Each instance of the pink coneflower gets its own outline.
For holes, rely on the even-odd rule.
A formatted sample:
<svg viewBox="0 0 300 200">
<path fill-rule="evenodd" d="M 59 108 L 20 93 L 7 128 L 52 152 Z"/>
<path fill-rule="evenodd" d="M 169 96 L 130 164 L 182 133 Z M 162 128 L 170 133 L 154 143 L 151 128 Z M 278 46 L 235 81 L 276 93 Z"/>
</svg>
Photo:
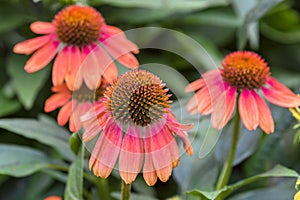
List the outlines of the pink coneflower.
<svg viewBox="0 0 300 200">
<path fill-rule="evenodd" d="M 95 9 L 88 6 L 72 5 L 59 12 L 51 23 L 38 21 L 31 24 L 30 29 L 37 34 L 45 34 L 45 35 L 24 41 L 15 45 L 13 51 L 20 54 L 30 54 L 36 51 L 28 61 L 25 66 L 25 70 L 30 73 L 35 72 L 43 68 L 57 55 L 53 65 L 52 76 L 52 81 L 54 86 L 61 85 L 65 81 L 69 89 L 74 90 L 79 89 L 83 81 L 91 89 L 97 89 L 99 81 L 102 75 L 109 82 L 117 78 L 117 69 L 110 55 L 127 67 L 132 68 L 138 67 L 138 61 L 132 53 L 139 53 L 138 47 L 127 39 L 123 31 L 116 27 L 107 25 L 99 12 Z"/>
<path fill-rule="evenodd" d="M 192 148 L 185 131 L 191 129 L 193 125 L 183 125 L 178 122 L 170 109 L 170 103 L 168 90 L 158 77 L 144 70 L 133 70 L 124 74 L 115 81 L 106 90 L 102 99 L 97 102 L 92 110 L 81 118 L 85 132 L 83 135 L 83 141 L 86 142 L 92 139 L 101 133 L 93 149 L 89 162 L 89 166 L 93 171 L 95 175 L 104 178 L 109 176 L 118 159 L 119 174 L 126 184 L 132 183 L 143 166 L 143 175 L 145 180 L 148 185 L 154 185 L 158 178 L 162 181 L 167 181 L 171 175 L 172 169 L 178 165 L 179 161 L 179 152 L 175 137 L 176 136 L 183 140 L 185 151 L 192 156 Z"/>
<path fill-rule="evenodd" d="M 55 93 L 46 100 L 44 108 L 45 112 L 50 112 L 56 109 L 61 107 L 58 113 L 57 120 L 59 125 L 62 126 L 66 125 L 69 120 L 69 129 L 72 133 L 78 131 L 81 127 L 80 117 L 84 114 L 90 109 L 91 109 L 94 101 L 102 97 L 106 86 L 109 84 L 102 79 L 101 85 L 94 91 L 89 89 L 84 85 L 77 91 L 72 91 L 64 84 L 57 86 L 53 86 L 51 90 Z"/>
<path fill-rule="evenodd" d="M 233 114 L 237 98 L 238 96 L 238 111 L 245 127 L 249 130 L 254 130 L 259 126 L 265 132 L 269 134 L 274 131 L 274 122 L 269 108 L 259 94 L 261 92 L 268 101 L 276 105 L 283 107 L 296 107 L 300 105 L 300 98 L 289 89 L 274 78 L 270 76 L 269 68 L 266 62 L 256 53 L 248 51 L 238 51 L 232 53 L 225 57 L 222 63 L 223 68 L 209 71 L 203 74 L 201 79 L 195 81 L 186 87 L 187 92 L 199 90 L 189 102 L 186 108 L 192 113 L 211 114 L 211 121 L 214 128 L 220 129 L 225 126 Z"/>
</svg>

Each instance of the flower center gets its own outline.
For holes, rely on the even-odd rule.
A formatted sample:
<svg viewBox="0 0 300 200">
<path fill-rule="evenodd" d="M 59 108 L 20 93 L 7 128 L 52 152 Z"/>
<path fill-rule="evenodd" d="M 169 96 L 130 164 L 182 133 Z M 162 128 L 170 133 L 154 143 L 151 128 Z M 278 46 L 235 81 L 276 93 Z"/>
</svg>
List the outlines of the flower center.
<svg viewBox="0 0 300 200">
<path fill-rule="evenodd" d="M 144 70 L 133 70 L 124 74 L 115 81 L 107 91 L 108 92 L 104 94 L 109 98 L 108 107 L 115 119 L 116 120 L 123 124 L 127 124 L 129 123 L 134 124 L 138 126 L 146 126 L 152 123 L 156 122 L 164 116 L 165 112 L 165 108 L 169 108 L 171 102 L 168 98 L 172 95 L 167 94 L 168 89 L 164 89 L 166 84 L 163 84 L 159 78 L 151 73 Z"/>
<path fill-rule="evenodd" d="M 232 86 L 237 87 L 238 90 L 242 90 L 246 88 L 249 89 L 257 89 L 261 87 L 265 83 L 267 79 L 270 75 L 269 68 L 266 62 L 257 54 L 253 52 L 247 51 L 238 51 L 232 53 L 225 57 L 222 63 L 223 69 L 221 69 L 221 74 L 224 81 L 228 83 Z"/>
<path fill-rule="evenodd" d="M 98 39 L 100 33 L 100 29 L 104 22 L 104 20 L 101 15 L 98 11 L 91 7 L 85 6 L 73 5 L 64 9 L 58 13 L 55 17 L 53 21 L 54 26 L 55 26 L 58 37 L 61 41 L 68 44 L 73 45 L 81 46 L 90 44 Z"/>
</svg>

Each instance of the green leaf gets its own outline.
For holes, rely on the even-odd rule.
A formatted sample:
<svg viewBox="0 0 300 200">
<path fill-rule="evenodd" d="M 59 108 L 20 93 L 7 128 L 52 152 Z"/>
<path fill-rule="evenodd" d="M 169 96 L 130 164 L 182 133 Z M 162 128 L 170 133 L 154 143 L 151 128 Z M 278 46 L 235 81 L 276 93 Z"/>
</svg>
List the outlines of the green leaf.
<svg viewBox="0 0 300 200">
<path fill-rule="evenodd" d="M 69 148 L 69 141 L 70 133 L 66 131 L 61 127 L 57 125 L 44 122 L 39 120 L 33 119 L 17 118 L 12 119 L 0 119 L 0 128 L 2 128 L 25 137 L 39 141 L 39 142 L 50 146 L 57 150 L 64 158 L 70 161 L 74 159 L 74 155 Z"/>
<path fill-rule="evenodd" d="M 238 32 L 238 49 L 244 49 L 248 38 L 250 40 L 250 44 L 252 48 L 257 49 L 259 45 L 259 39 L 258 20 L 262 17 L 271 9 L 276 5 L 284 0 L 269 0 L 253 1 L 255 0 L 249 1 L 242 1 L 236 0 L 234 1 L 233 1 L 238 14 L 243 18 L 243 23 Z"/>
<path fill-rule="evenodd" d="M 233 192 L 242 187 L 249 184 L 264 178 L 275 177 L 295 177 L 295 178 L 299 176 L 299 174 L 295 171 L 280 165 L 276 165 L 275 167 L 267 172 L 248 178 L 240 181 L 234 184 L 224 187 L 223 189 L 211 192 L 195 190 L 187 193 L 189 194 L 198 196 L 201 198 L 206 198 L 214 200 L 215 199 L 219 198 L 223 199 Z"/>
<path fill-rule="evenodd" d="M 4 95 L 2 90 L 0 90 L 0 103 L 1 107 L 0 112 L 0 117 L 11 114 L 15 112 L 21 108 L 21 104 L 18 101 L 9 99 Z"/>
<path fill-rule="evenodd" d="M 71 165 L 69 169 L 69 172 L 67 184 L 65 189 L 65 193 L 64 195 L 66 200 L 80 200 L 82 199 L 83 189 L 83 173 L 84 151 L 84 147 L 85 146 L 81 145 L 76 159 Z"/>
<path fill-rule="evenodd" d="M 94 4 L 107 4 L 115 6 L 126 7 L 139 7 L 155 9 L 161 9 L 179 11 L 190 11 L 203 9 L 215 6 L 224 6 L 229 4 L 226 0 L 207 0 L 203 1 L 185 0 L 174 0 L 170 1 L 156 0 L 147 1 L 135 0 L 125 0 L 127 1 L 121 0 L 92 0 L 89 2 L 93 5 Z"/>
<path fill-rule="evenodd" d="M 32 74 L 27 73 L 24 71 L 24 67 L 25 63 L 28 58 L 27 56 L 13 54 L 8 60 L 8 64 L 7 65 L 8 69 L 8 73 L 11 79 L 12 86 L 13 86 L 18 97 L 26 109 L 30 109 L 33 105 L 38 93 L 43 86 L 47 80 L 48 74 L 49 76 L 50 69 L 49 67 L 45 67 L 45 68 L 39 71 Z"/>
<path fill-rule="evenodd" d="M 27 147 L 18 146 L 14 145 L 7 145 L 1 144 L 0 147 L 0 174 L 4 174 L 16 177 L 20 177 L 29 175 L 43 168 L 46 168 L 48 164 L 52 163 L 51 162 L 48 157 L 44 153 L 34 149 Z"/>
</svg>

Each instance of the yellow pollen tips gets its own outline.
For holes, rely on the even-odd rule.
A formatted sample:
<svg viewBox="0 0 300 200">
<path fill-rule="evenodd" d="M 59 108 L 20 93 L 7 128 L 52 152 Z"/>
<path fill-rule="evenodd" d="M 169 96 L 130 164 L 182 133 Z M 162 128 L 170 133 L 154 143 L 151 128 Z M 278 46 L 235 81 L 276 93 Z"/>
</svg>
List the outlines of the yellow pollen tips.
<svg viewBox="0 0 300 200">
<path fill-rule="evenodd" d="M 104 20 L 100 13 L 92 7 L 86 6 L 73 5 L 64 9 L 58 13 L 55 17 L 53 21 L 54 26 L 55 26 L 58 37 L 61 41 L 68 44 L 73 45 L 81 46 L 90 44 L 98 40 L 100 33 L 100 29 L 104 22 Z"/>
<path fill-rule="evenodd" d="M 257 89 L 261 87 L 265 83 L 267 79 L 270 75 L 269 68 L 266 62 L 257 54 L 253 52 L 247 51 L 238 51 L 230 54 L 226 56 L 222 62 L 223 69 L 221 69 L 221 74 L 224 81 L 235 87 L 240 90 L 247 88 L 248 89 Z"/>
<path fill-rule="evenodd" d="M 157 121 L 163 117 L 165 112 L 165 108 L 170 107 L 171 100 L 170 102 L 169 97 L 172 95 L 167 94 L 168 89 L 164 89 L 166 84 L 162 84 L 161 80 L 156 76 L 151 73 L 144 70 L 132 70 L 132 71 L 125 73 L 114 82 L 104 95 L 109 98 L 108 106 L 113 115 L 115 119 L 121 123 L 126 124 L 130 123 L 139 126 L 146 126 L 152 123 Z"/>
</svg>

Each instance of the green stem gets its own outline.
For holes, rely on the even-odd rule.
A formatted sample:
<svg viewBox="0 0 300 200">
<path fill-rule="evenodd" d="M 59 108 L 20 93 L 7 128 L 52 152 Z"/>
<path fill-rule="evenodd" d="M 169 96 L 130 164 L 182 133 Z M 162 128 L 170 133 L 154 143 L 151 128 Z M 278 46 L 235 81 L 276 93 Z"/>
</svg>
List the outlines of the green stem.
<svg viewBox="0 0 300 200">
<path fill-rule="evenodd" d="M 234 160 L 236 149 L 238 142 L 239 132 L 240 120 L 240 116 L 238 110 L 239 109 L 236 109 L 236 113 L 234 119 L 234 127 L 232 139 L 231 146 L 228 156 L 227 160 L 224 165 L 219 177 L 216 187 L 217 190 L 222 189 L 228 182 L 232 171 L 232 167 Z M 236 107 L 238 108 L 238 103 Z"/>
<path fill-rule="evenodd" d="M 120 199 L 125 200 L 129 200 L 130 198 L 131 185 L 130 184 L 126 184 L 122 179 L 121 188 L 122 198 Z"/>
</svg>

